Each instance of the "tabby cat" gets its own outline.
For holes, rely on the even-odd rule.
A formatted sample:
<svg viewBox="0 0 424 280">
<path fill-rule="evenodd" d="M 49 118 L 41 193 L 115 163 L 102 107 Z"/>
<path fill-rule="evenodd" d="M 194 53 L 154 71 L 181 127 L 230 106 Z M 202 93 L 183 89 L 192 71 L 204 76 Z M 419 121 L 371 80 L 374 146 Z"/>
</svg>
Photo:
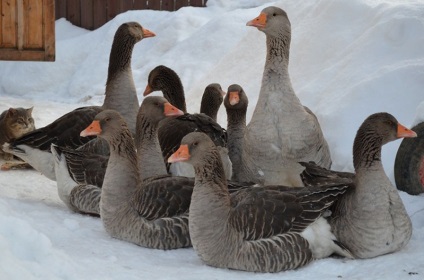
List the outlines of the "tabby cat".
<svg viewBox="0 0 424 280">
<path fill-rule="evenodd" d="M 0 158 L 7 160 L 13 159 L 13 155 L 5 152 L 2 149 L 3 144 L 19 137 L 35 129 L 34 120 L 32 117 L 32 113 L 33 107 L 27 109 L 19 107 L 20 108 L 10 108 L 4 111 L 0 116 Z"/>
</svg>

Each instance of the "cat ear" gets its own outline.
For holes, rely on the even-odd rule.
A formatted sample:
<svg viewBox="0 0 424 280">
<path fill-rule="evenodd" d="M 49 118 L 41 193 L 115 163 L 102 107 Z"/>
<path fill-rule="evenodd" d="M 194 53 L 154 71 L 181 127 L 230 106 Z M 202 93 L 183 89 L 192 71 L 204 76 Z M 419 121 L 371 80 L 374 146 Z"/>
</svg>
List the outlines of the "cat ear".
<svg viewBox="0 0 424 280">
<path fill-rule="evenodd" d="M 17 110 L 13 108 L 9 108 L 8 113 L 7 111 L 7 116 L 14 116 L 12 115 L 16 114 Z"/>
<path fill-rule="evenodd" d="M 26 110 L 29 114 L 33 114 L 32 113 L 34 107 L 33 106 L 27 109 Z"/>
</svg>

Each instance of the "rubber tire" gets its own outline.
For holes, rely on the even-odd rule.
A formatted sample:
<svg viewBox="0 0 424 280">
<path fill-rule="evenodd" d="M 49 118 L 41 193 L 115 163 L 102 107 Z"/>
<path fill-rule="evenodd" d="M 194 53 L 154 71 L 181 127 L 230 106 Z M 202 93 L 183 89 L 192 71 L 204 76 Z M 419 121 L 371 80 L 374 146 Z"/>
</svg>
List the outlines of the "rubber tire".
<svg viewBox="0 0 424 280">
<path fill-rule="evenodd" d="M 424 122 L 422 122 L 412 128 L 417 134 L 417 138 L 405 138 L 401 143 L 397 152 L 394 167 L 394 176 L 397 189 L 404 191 L 412 195 L 417 195 L 424 192 L 424 173 L 420 176 L 420 167 L 424 172 Z"/>
</svg>

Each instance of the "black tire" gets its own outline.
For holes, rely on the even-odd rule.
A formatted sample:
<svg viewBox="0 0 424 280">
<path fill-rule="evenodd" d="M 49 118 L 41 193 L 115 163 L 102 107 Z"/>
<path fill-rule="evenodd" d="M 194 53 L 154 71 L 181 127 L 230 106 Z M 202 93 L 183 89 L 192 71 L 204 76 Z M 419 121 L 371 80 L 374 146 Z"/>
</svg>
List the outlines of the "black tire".
<svg viewBox="0 0 424 280">
<path fill-rule="evenodd" d="M 412 195 L 416 195 L 424 192 L 424 122 L 422 122 L 412 128 L 417 134 L 417 138 L 405 138 L 401 143 L 397 152 L 394 168 L 394 175 L 397 188 Z"/>
</svg>

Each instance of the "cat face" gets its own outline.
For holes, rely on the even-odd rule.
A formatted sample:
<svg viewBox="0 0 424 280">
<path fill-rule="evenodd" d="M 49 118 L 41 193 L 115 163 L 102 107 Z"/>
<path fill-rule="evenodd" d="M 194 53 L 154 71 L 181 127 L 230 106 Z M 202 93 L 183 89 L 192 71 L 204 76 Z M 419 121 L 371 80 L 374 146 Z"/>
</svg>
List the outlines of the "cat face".
<svg viewBox="0 0 424 280">
<path fill-rule="evenodd" d="M 6 126 L 6 130 L 7 128 L 9 133 L 13 138 L 17 138 L 35 129 L 34 120 L 32 117 L 32 113 L 33 107 L 27 109 L 21 108 L 10 108 L 7 112 L 5 116 Z"/>
</svg>

